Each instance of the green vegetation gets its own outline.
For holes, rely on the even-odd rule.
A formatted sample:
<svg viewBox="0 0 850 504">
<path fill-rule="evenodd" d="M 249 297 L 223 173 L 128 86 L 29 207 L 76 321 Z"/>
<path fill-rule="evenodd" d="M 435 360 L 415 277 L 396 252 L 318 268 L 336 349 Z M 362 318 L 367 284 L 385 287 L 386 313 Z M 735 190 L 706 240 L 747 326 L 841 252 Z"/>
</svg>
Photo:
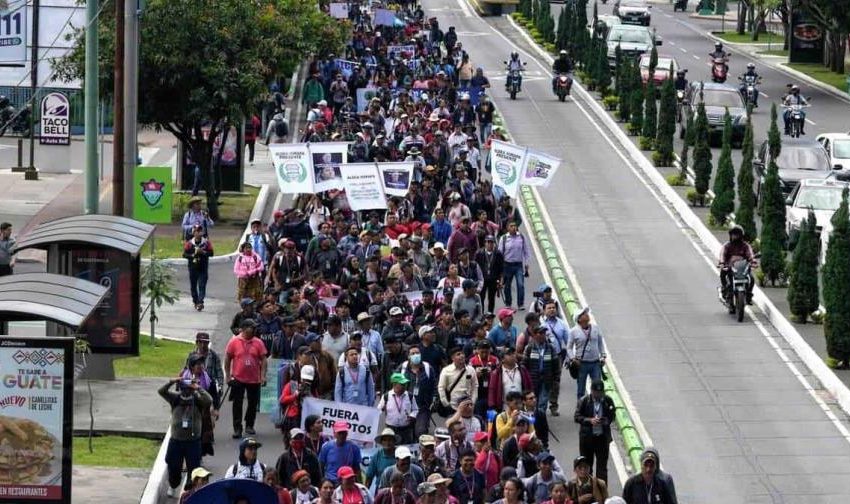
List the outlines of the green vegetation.
<svg viewBox="0 0 850 504">
<path fill-rule="evenodd" d="M 631 64 L 627 58 L 623 58 L 619 44 L 615 50 L 617 64 L 616 71 L 616 86 L 619 98 L 618 111 L 619 121 L 626 122 L 630 120 L 631 116 L 632 89 L 631 72 Z"/>
<path fill-rule="evenodd" d="M 760 268 L 764 274 L 765 281 L 770 281 L 771 285 L 776 285 L 784 274 L 786 265 L 784 245 L 786 240 L 785 231 L 785 199 L 781 190 L 781 184 L 778 172 L 778 167 L 774 161 L 779 154 L 781 147 L 781 141 L 778 137 L 778 131 L 776 105 L 774 104 L 771 111 L 771 118 L 772 122 L 768 136 L 771 155 L 762 189 L 760 212 L 762 219 L 762 227 L 760 240 L 762 253 Z"/>
<path fill-rule="evenodd" d="M 715 197 L 711 206 L 711 214 L 717 224 L 721 226 L 726 224 L 730 215 L 734 209 L 735 191 L 735 174 L 731 156 L 731 143 L 732 131 L 731 118 L 727 108 L 724 119 L 724 127 L 722 137 L 722 147 L 720 156 L 718 160 L 718 167 L 714 182 L 714 189 Z"/>
<path fill-rule="evenodd" d="M 160 339 L 156 339 L 155 346 L 151 346 L 150 337 L 140 337 L 140 356 L 118 359 L 114 361 L 115 372 L 117 377 L 175 377 L 185 365 L 185 360 L 194 347 L 192 344 Z"/>
<path fill-rule="evenodd" d="M 770 56 L 777 56 L 788 57 L 789 53 L 787 50 L 778 50 L 770 49 L 772 50 L 757 51 L 757 54 L 761 55 Z"/>
<path fill-rule="evenodd" d="M 755 215 L 756 197 L 753 190 L 754 180 L 752 170 L 753 148 L 753 132 L 752 121 L 748 120 L 742 147 L 742 158 L 737 177 L 738 195 L 738 206 L 736 212 L 736 223 L 742 227 L 747 240 L 754 240 L 757 236 L 757 230 L 755 222 Z"/>
<path fill-rule="evenodd" d="M 808 218 L 801 223 L 800 237 L 794 252 L 789 273 L 789 285 L 787 293 L 787 299 L 789 303 L 791 312 L 800 323 L 805 323 L 809 315 L 819 308 L 818 268 L 819 256 L 818 236 L 816 230 L 816 218 L 814 211 L 810 209 L 808 213 Z"/>
<path fill-rule="evenodd" d="M 751 44 L 755 43 L 760 44 L 765 44 L 769 43 L 774 44 L 783 44 L 784 42 L 782 34 L 772 33 L 773 32 L 759 33 L 757 41 L 753 41 L 753 36 L 751 32 L 749 33 L 739 34 L 735 32 L 715 32 L 712 34 L 723 40 L 730 43 Z"/>
<path fill-rule="evenodd" d="M 789 63 L 788 67 L 801 72 L 823 83 L 836 88 L 846 93 L 847 89 L 846 74 L 843 74 L 830 71 L 829 68 L 817 63 Z"/>
<path fill-rule="evenodd" d="M 645 138 L 651 150 L 654 143 L 657 133 L 658 112 L 656 98 L 656 88 L 654 83 L 654 79 L 650 78 L 645 88 L 644 101 L 644 118 L 642 126 L 642 137 Z"/>
<path fill-rule="evenodd" d="M 656 166 L 673 166 L 674 137 L 676 130 L 676 97 L 672 79 L 666 79 L 661 88 L 657 132 L 655 146 L 656 153 L 652 156 Z M 673 74 L 671 62 L 671 75 Z"/>
<path fill-rule="evenodd" d="M 154 465 L 161 443 L 155 440 L 121 436 L 100 436 L 92 438 L 92 453 L 89 452 L 87 437 L 73 437 L 73 465 L 150 469 Z"/>
<path fill-rule="evenodd" d="M 707 194 L 712 171 L 712 155 L 709 144 L 709 139 L 708 122 L 704 104 L 701 101 L 698 106 L 697 115 L 694 132 L 695 138 L 694 159 L 693 168 L 695 175 L 695 182 L 694 186 L 698 195 L 702 198 Z"/>
<path fill-rule="evenodd" d="M 822 270 L 823 278 L 823 294 L 826 313 L 824 320 L 824 333 L 826 341 L 828 356 L 842 363 L 843 368 L 850 368 L 850 212 L 848 208 L 848 189 L 845 188 L 842 195 L 842 203 L 831 219 L 833 227 L 828 246 L 825 263 Z"/>
</svg>

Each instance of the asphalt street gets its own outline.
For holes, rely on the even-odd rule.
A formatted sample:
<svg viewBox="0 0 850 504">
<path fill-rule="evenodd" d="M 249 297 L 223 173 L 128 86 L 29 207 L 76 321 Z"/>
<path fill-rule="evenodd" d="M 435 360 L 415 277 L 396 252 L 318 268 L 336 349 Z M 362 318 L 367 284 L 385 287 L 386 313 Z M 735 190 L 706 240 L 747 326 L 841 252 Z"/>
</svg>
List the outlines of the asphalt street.
<svg viewBox="0 0 850 504">
<path fill-rule="evenodd" d="M 560 104 L 551 93 L 547 65 L 541 65 L 529 57 L 530 48 L 503 17 L 477 18 L 463 0 L 427 0 L 426 14 L 439 16 L 443 27 L 455 25 L 474 65 L 483 67 L 493 78 L 492 94 L 517 142 L 563 158 L 565 163 L 550 187 L 540 191 L 555 232 L 603 331 L 617 368 L 666 469 L 674 475 L 681 503 L 797 502 L 811 498 L 821 502 L 847 502 L 850 497 L 850 444 L 825 413 L 809 373 L 762 317 L 740 324 L 733 321 L 716 300 L 717 273 L 687 232 L 658 198 L 608 131 L 583 112 L 589 105 L 573 100 Z M 507 98 L 499 72 L 513 45 L 520 45 L 522 58 L 529 61 L 523 91 L 515 102 Z M 839 413 L 837 422 L 846 427 L 846 417 Z M 776 351 L 777 346 L 787 357 L 788 364 Z"/>
</svg>

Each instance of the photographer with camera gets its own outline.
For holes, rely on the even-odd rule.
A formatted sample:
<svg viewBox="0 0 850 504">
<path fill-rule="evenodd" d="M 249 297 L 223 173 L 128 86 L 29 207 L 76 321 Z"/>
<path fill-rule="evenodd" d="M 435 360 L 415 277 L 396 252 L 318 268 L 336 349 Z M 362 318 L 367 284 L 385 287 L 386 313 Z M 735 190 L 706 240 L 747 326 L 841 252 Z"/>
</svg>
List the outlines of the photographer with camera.
<svg viewBox="0 0 850 504">
<path fill-rule="evenodd" d="M 171 433 L 165 458 L 168 470 L 168 477 L 169 487 L 167 493 L 169 497 L 174 497 L 182 478 L 182 471 L 184 464 L 189 474 L 200 465 L 202 454 L 202 439 L 203 411 L 209 409 L 213 401 L 211 396 L 200 385 L 197 380 L 180 376 L 167 382 L 158 391 L 159 395 L 171 406 Z M 177 392 L 170 390 L 173 385 L 177 385 Z"/>
<path fill-rule="evenodd" d="M 192 227 L 192 237 L 184 243 L 183 252 L 183 256 L 188 262 L 189 277 L 191 294 L 194 306 L 197 311 L 203 310 L 208 278 L 209 264 L 209 258 L 213 256 L 213 248 L 209 239 L 204 236 L 204 228 L 197 224 Z"/>
<path fill-rule="evenodd" d="M 311 365 L 302 365 L 298 376 L 294 375 L 283 387 L 279 401 L 281 406 L 283 422 L 281 428 L 285 438 L 285 443 L 289 442 L 288 436 L 291 435 L 291 430 L 300 426 L 301 422 L 301 406 L 304 399 L 308 397 L 318 397 L 317 390 L 312 386 L 315 378 L 315 368 Z"/>
</svg>

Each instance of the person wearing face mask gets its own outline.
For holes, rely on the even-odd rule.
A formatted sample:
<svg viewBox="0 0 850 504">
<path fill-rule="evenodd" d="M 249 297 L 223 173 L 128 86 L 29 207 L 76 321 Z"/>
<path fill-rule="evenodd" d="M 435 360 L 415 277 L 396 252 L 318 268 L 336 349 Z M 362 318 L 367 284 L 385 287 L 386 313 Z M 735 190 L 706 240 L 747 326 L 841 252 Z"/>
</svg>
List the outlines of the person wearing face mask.
<svg viewBox="0 0 850 504">
<path fill-rule="evenodd" d="M 306 448 L 306 433 L 301 429 L 296 427 L 289 430 L 289 450 L 283 452 L 278 459 L 275 467 L 277 472 L 279 481 L 295 481 L 294 475 L 301 471 L 305 471 L 309 477 L 311 481 L 320 481 L 322 475 L 318 459 L 316 454 Z"/>
<path fill-rule="evenodd" d="M 414 426 L 414 437 L 418 438 L 422 435 L 428 433 L 431 416 L 431 406 L 435 398 L 438 373 L 428 362 L 423 362 L 421 350 L 417 344 L 408 348 L 408 360 L 403 363 L 398 371 L 408 379 L 407 391 L 415 400 L 418 410 Z M 420 334 L 426 333 L 431 329 L 427 325 L 420 329 Z"/>
</svg>

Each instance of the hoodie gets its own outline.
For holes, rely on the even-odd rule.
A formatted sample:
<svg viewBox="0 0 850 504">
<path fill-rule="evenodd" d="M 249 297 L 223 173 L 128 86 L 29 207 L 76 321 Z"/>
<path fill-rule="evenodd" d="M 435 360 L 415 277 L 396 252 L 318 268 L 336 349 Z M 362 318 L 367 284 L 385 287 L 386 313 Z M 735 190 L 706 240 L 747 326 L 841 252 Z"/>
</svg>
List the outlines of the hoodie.
<svg viewBox="0 0 850 504">
<path fill-rule="evenodd" d="M 655 456 L 657 463 L 656 475 L 665 485 L 669 494 L 668 497 L 671 504 L 678 504 L 675 488 L 675 485 L 672 476 L 661 469 L 661 462 L 659 453 L 657 449 L 651 446 L 646 446 L 642 454 L 651 453 Z"/>
<path fill-rule="evenodd" d="M 238 462 L 230 466 L 224 475 L 224 479 L 251 479 L 259 482 L 263 482 L 265 469 L 265 465 L 256 460 L 253 464 L 249 464 L 245 457 L 244 453 L 250 438 L 246 438 L 241 441 L 238 448 Z"/>
<path fill-rule="evenodd" d="M 623 486 L 623 498 L 627 504 L 642 504 L 646 502 L 651 502 L 659 504 L 677 504 L 672 478 L 668 474 L 657 468 L 650 483 L 645 482 L 642 474 L 638 473 L 630 477 Z M 652 454 L 655 458 L 657 462 L 657 467 L 660 466 L 660 459 L 658 455 L 658 451 L 652 447 L 646 447 L 640 456 L 642 461 L 646 454 Z"/>
</svg>

